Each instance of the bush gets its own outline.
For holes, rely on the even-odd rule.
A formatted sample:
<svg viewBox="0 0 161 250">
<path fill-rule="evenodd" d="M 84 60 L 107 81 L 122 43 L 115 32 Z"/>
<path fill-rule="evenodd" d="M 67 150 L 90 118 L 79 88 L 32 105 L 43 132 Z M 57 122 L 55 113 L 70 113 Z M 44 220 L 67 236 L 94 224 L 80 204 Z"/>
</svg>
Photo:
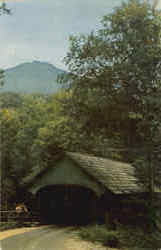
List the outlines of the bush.
<svg viewBox="0 0 161 250">
<path fill-rule="evenodd" d="M 78 234 L 82 239 L 87 240 L 93 242 L 99 242 L 106 246 L 113 247 L 117 247 L 119 244 L 119 240 L 116 231 L 108 231 L 105 225 L 93 225 L 89 226 L 80 228 Z"/>
<path fill-rule="evenodd" d="M 120 245 L 120 246 L 124 248 L 125 247 L 129 249 L 150 249 L 148 250 L 155 249 L 159 249 L 161 245 L 161 241 L 157 234 L 158 233 L 154 230 L 153 232 L 147 232 L 140 227 L 136 227 L 121 225 L 117 225 L 117 233 Z"/>
<path fill-rule="evenodd" d="M 7 222 L 0 222 L 0 231 L 2 231 L 10 229 L 20 228 L 25 226 L 23 222 L 17 220 L 12 218 L 9 218 Z"/>
<path fill-rule="evenodd" d="M 0 224 L 0 231 L 4 231 L 10 229 L 12 229 L 17 228 L 22 226 L 17 222 L 15 221 L 10 221 L 8 222 L 3 223 L 5 222 L 1 223 Z"/>
<path fill-rule="evenodd" d="M 144 250 L 146 249 L 150 250 L 155 249 L 160 249 L 161 243 L 161 233 L 159 237 L 156 231 L 151 232 L 147 232 L 142 229 L 141 227 L 133 226 L 127 226 L 119 224 L 117 224 L 117 228 L 116 231 L 108 231 L 108 230 L 105 225 L 92 225 L 84 227 L 81 227 L 78 232 L 78 236 L 84 240 L 87 240 L 93 242 L 100 242 L 102 245 L 110 247 L 116 247 L 122 249 Z"/>
</svg>

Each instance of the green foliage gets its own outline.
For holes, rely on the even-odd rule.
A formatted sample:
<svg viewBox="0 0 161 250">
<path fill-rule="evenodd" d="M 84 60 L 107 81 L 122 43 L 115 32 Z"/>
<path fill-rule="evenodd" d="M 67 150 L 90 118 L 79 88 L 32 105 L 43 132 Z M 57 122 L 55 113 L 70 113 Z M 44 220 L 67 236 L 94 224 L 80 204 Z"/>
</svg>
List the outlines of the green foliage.
<svg viewBox="0 0 161 250">
<path fill-rule="evenodd" d="M 14 229 L 19 227 L 23 227 L 16 221 L 8 221 L 10 222 L 1 223 L 0 221 L 0 231 L 6 231 L 4 230 Z"/>
<path fill-rule="evenodd" d="M 0 70 L 0 87 L 2 87 L 4 83 L 4 72 L 1 68 Z"/>
<path fill-rule="evenodd" d="M 139 227 L 132 227 L 123 225 L 118 225 L 117 228 L 117 233 L 119 240 L 121 248 L 134 249 L 155 249 L 159 248 L 161 244 L 160 237 L 158 239 L 158 235 L 157 235 L 155 230 L 152 232 L 148 232 L 148 228 L 147 227 L 147 231 Z"/>
<path fill-rule="evenodd" d="M 97 225 L 92 225 L 87 227 L 83 227 L 79 229 L 78 233 L 79 237 L 80 237 L 84 240 L 85 240 L 93 242 L 97 242 L 101 243 L 106 246 L 113 247 L 117 247 L 119 245 L 119 241 L 118 236 L 116 231 L 108 231 L 106 227 L 103 225 L 99 225 L 95 224 Z"/>
<path fill-rule="evenodd" d="M 118 224 L 116 230 L 114 231 L 108 231 L 105 225 L 93 225 L 85 227 L 80 228 L 78 231 L 78 236 L 84 240 L 87 240 L 93 242 L 99 242 L 103 245 L 111 247 L 113 247 L 121 249 L 131 249 L 135 250 L 142 249 L 156 249 L 160 247 L 161 241 L 158 237 L 156 233 L 154 231 L 150 233 L 139 227 L 132 227 Z"/>
<path fill-rule="evenodd" d="M 101 23 L 102 27 L 96 32 L 92 32 L 88 35 L 71 36 L 69 51 L 65 58 L 65 62 L 68 67 L 68 74 L 64 76 L 60 77 L 59 81 L 66 86 L 72 93 L 71 99 L 66 102 L 66 109 L 74 123 L 79 122 L 84 129 L 84 131 L 89 137 L 93 134 L 97 137 L 101 135 L 104 139 L 110 140 L 113 144 L 115 148 L 122 149 L 119 154 L 123 160 L 133 162 L 137 159 L 144 158 L 144 164 L 149 176 L 151 183 L 149 186 L 149 191 L 153 189 L 153 177 L 154 173 L 153 169 L 156 164 L 156 159 L 160 158 L 159 150 L 161 130 L 160 104 L 161 90 L 161 77 L 160 73 L 161 67 L 161 23 L 160 12 L 156 10 L 150 4 L 137 0 L 130 0 L 114 10 L 111 14 L 104 16 Z M 100 143 L 97 150 L 101 156 Z M 119 143 L 115 143 L 115 138 L 119 138 Z M 111 148 L 111 142 L 110 145 L 105 148 Z M 105 155 L 108 157 L 108 151 Z M 114 154 L 119 151 L 115 150 Z"/>
<path fill-rule="evenodd" d="M 17 108 L 21 106 L 22 104 L 23 98 L 24 97 L 19 94 L 10 92 L 6 92 L 4 93 L 0 93 L 0 98 L 1 108 Z"/>
<path fill-rule="evenodd" d="M 1 95 L 2 107 L 0 111 L 0 116 L 2 156 L 1 160 L 2 162 L 1 166 L 3 193 L 10 200 L 11 196 L 15 195 L 14 189 L 18 188 L 23 178 L 31 172 L 33 167 L 38 165 L 40 162 L 39 149 L 34 147 L 34 142 L 37 137 L 37 132 L 38 128 L 42 126 L 46 120 L 47 114 L 44 110 L 45 98 L 34 96 L 19 96 L 16 94 L 6 93 Z M 8 191 L 8 182 L 8 180 L 13 182 Z"/>
</svg>

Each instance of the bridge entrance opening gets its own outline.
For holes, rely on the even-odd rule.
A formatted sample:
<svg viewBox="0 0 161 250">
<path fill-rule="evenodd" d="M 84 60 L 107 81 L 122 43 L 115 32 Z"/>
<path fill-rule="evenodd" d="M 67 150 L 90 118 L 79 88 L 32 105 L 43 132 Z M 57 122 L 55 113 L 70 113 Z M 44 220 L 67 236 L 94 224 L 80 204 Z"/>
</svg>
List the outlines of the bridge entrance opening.
<svg viewBox="0 0 161 250">
<path fill-rule="evenodd" d="M 90 223 L 94 219 L 95 213 L 94 209 L 96 202 L 96 197 L 94 192 L 90 189 L 81 186 L 71 185 L 55 185 L 49 186 L 43 188 L 38 191 L 37 195 L 38 203 L 39 203 L 40 217 L 43 222 L 48 224 L 71 225 L 81 225 Z"/>
</svg>

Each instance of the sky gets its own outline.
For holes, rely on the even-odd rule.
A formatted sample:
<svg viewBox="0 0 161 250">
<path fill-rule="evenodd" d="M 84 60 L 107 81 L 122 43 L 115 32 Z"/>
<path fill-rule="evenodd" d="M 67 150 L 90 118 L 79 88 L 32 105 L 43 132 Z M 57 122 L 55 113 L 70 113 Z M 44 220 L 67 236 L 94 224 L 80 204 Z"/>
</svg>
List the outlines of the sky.
<svg viewBox="0 0 161 250">
<path fill-rule="evenodd" d="M 88 33 L 92 30 L 98 30 L 102 17 L 112 11 L 114 7 L 121 5 L 121 0 L 6 0 L 7 7 L 11 9 L 13 15 L 4 15 L 0 16 L 0 68 L 4 69 L 13 67 L 21 63 L 28 62 L 35 60 L 51 63 L 59 68 L 66 69 L 63 59 L 66 55 L 69 48 L 69 35 L 77 35 L 81 33 Z M 158 7 L 161 6 L 161 0 L 159 0 Z"/>
</svg>

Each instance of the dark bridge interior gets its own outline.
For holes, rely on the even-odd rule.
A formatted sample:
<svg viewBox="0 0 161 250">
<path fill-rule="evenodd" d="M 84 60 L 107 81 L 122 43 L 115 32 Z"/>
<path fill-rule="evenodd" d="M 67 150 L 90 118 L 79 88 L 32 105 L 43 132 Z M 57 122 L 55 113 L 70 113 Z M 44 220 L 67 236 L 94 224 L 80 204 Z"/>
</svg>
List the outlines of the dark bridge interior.
<svg viewBox="0 0 161 250">
<path fill-rule="evenodd" d="M 81 186 L 73 185 L 53 185 L 51 186 L 47 186 L 39 190 L 37 194 L 37 197 L 39 205 L 40 214 L 40 218 L 42 222 L 47 224 L 70 225 L 83 225 L 87 224 L 91 222 L 94 216 L 93 210 L 96 199 L 96 197 L 93 191 L 87 188 Z"/>
</svg>

